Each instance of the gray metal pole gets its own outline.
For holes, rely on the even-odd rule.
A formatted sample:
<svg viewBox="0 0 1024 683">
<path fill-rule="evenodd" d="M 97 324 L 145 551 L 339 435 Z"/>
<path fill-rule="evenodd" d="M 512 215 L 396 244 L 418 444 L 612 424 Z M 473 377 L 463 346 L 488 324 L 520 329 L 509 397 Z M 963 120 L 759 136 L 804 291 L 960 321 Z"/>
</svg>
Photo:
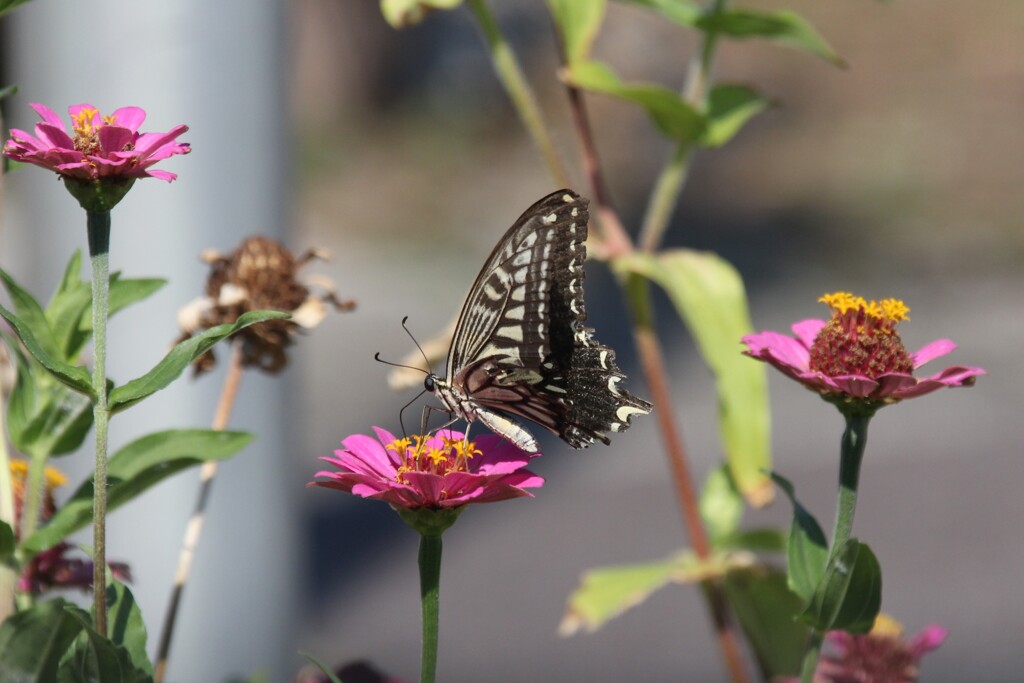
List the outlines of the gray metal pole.
<svg viewBox="0 0 1024 683">
<path fill-rule="evenodd" d="M 37 118 L 27 102 L 40 102 L 65 115 L 67 106 L 89 101 L 106 114 L 123 105 L 139 105 L 149 113 L 142 130 L 164 131 L 181 122 L 192 129 L 180 139 L 192 143 L 193 154 L 168 160 L 161 166 L 180 175 L 172 185 L 153 179 L 138 182 L 113 214 L 111 268 L 132 276 L 165 276 L 171 283 L 143 306 L 128 309 L 111 320 L 109 374 L 120 383 L 144 372 L 164 354 L 177 334 L 176 309 L 201 293 L 206 268 L 196 257 L 203 248 L 232 249 L 244 236 L 255 233 L 279 237 L 288 214 L 287 102 L 283 98 L 283 5 L 267 0 L 237 0 L 224 2 L 103 0 L 82 4 L 37 0 L 9 14 L 9 73 L 21 90 L 9 107 L 9 125 L 31 130 Z M 295 663 L 292 637 L 295 573 L 289 529 L 294 520 L 282 445 L 284 407 L 278 381 L 247 374 L 231 427 L 257 432 L 257 443 L 221 469 L 212 494 L 204 534 L 179 617 L 168 680 L 204 683 L 264 671 L 272 681 L 289 680 Z M 85 248 L 85 215 L 52 175 L 30 167 L 6 179 L 5 233 L 0 237 L 0 262 L 39 295 L 47 297 L 73 248 Z M 151 655 L 157 641 L 185 523 L 196 496 L 197 472 L 190 472 L 163 484 L 130 506 L 112 513 L 108 535 L 108 557 L 129 562 L 136 578 L 133 588 L 147 621 Z M 182 381 L 111 422 L 111 450 L 142 434 L 165 428 L 209 426 L 222 374 L 198 382 Z M 56 462 L 77 481 L 91 469 L 87 453 Z"/>
</svg>

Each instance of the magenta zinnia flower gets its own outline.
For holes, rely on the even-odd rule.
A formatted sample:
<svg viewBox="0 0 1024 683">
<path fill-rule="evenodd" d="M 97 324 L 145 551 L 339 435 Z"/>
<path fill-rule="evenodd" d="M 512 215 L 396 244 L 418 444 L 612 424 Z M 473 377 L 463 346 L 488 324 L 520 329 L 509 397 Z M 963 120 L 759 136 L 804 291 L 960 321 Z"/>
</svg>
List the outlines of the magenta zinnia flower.
<svg viewBox="0 0 1024 683">
<path fill-rule="evenodd" d="M 172 155 L 190 153 L 190 144 L 174 142 L 176 138 L 188 130 L 187 126 L 180 125 L 165 133 L 140 133 L 139 129 L 146 116 L 145 110 L 137 107 L 122 107 L 109 116 L 101 116 L 97 108 L 89 104 L 81 104 L 69 107 L 73 136 L 69 136 L 64 124 L 57 114 L 42 104 L 30 104 L 43 120 L 35 126 L 35 137 L 19 129 L 10 130 L 11 137 L 4 146 L 4 153 L 12 159 L 46 168 L 66 177 L 85 181 L 102 179 L 121 180 L 151 177 L 172 181 L 177 174 L 150 168 L 158 162 Z"/>
<path fill-rule="evenodd" d="M 374 427 L 376 438 L 359 434 L 343 439 L 343 449 L 335 451 L 335 457 L 320 458 L 336 467 L 340 471 L 321 471 L 314 476 L 323 478 L 308 485 L 339 489 L 365 498 L 383 500 L 396 509 L 434 509 L 457 508 L 466 504 L 492 502 L 533 495 L 525 489 L 541 487 L 544 479 L 522 468 L 539 453 L 529 454 L 495 435 L 486 434 L 473 441 L 465 442 L 463 434 L 449 430 L 427 437 L 417 435 L 400 439 L 384 429 Z"/>
<path fill-rule="evenodd" d="M 974 367 L 954 366 L 928 377 L 918 378 L 911 373 L 927 362 L 947 354 L 957 347 L 948 338 L 934 341 L 912 354 L 908 354 L 896 329 L 897 323 L 908 319 L 909 308 L 900 300 L 867 301 L 849 293 L 826 294 L 818 300 L 832 307 L 833 315 L 829 321 L 810 319 L 792 325 L 796 338 L 770 331 L 744 336 L 743 341 L 748 347 L 746 355 L 765 361 L 827 399 L 840 404 L 858 403 L 871 408 L 926 394 L 943 387 L 971 386 L 984 369 Z"/>
<path fill-rule="evenodd" d="M 834 652 L 823 657 L 815 672 L 815 683 L 913 683 L 918 680 L 920 661 L 924 655 L 938 648 L 948 635 L 947 630 L 938 625 L 930 625 L 909 641 L 902 639 L 902 625 L 886 615 L 879 615 L 871 632 L 867 634 L 852 634 L 840 631 L 828 632 L 826 642 Z"/>
</svg>

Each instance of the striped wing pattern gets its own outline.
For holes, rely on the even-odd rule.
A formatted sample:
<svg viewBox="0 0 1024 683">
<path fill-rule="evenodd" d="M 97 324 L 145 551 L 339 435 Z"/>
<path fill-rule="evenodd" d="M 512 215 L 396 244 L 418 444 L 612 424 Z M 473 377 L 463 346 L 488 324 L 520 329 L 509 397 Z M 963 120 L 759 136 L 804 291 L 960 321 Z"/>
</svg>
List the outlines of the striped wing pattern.
<svg viewBox="0 0 1024 683">
<path fill-rule="evenodd" d="M 446 408 L 468 421 L 479 421 L 525 450 L 538 450 L 533 436 L 508 416 L 522 417 L 552 431 L 576 449 L 598 440 L 609 443 L 606 432 L 626 430 L 633 414 L 650 412 L 651 404 L 628 393 L 618 385 L 624 376 L 615 364 L 615 351 L 599 343 L 582 323 L 586 318 L 583 290 L 588 215 L 586 199 L 569 190 L 561 190 L 539 200 L 518 219 L 494 248 L 471 288 L 461 311 L 449 353 L 446 378 L 433 381 L 434 391 Z"/>
</svg>

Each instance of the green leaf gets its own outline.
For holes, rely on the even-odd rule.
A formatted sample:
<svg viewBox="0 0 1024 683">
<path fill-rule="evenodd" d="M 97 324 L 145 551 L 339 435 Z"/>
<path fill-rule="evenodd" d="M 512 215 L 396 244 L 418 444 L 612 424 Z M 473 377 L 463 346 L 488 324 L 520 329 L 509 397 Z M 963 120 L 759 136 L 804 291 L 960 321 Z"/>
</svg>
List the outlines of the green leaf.
<svg viewBox="0 0 1024 683">
<path fill-rule="evenodd" d="M 14 310 L 25 329 L 31 332 L 41 348 L 49 355 L 64 360 L 59 354 L 49 322 L 42 307 L 28 291 L 24 289 L 4 270 L 0 268 L 0 279 L 11 298 Z"/>
<path fill-rule="evenodd" d="M 707 120 L 709 124 L 701 141 L 702 147 L 713 148 L 720 147 L 733 138 L 749 120 L 771 106 L 771 102 L 745 86 L 733 85 L 717 85 L 709 92 Z"/>
<path fill-rule="evenodd" d="M 690 551 L 683 551 L 665 560 L 647 563 L 615 566 L 589 570 L 582 577 L 580 586 L 570 595 L 565 613 L 558 629 L 560 635 L 567 636 L 582 630 L 595 631 L 613 618 L 644 601 L 653 593 L 669 583 L 695 583 L 722 576 L 737 567 L 749 565 L 749 554 L 713 553 L 709 559 L 702 562 Z"/>
<path fill-rule="evenodd" d="M 78 336 L 78 330 L 91 304 L 91 285 L 80 278 L 82 259 L 81 250 L 76 250 L 65 269 L 61 282 L 47 306 L 46 317 L 52 329 L 56 347 L 60 353 L 62 360 L 70 362 L 75 360 L 86 338 L 82 338 L 80 344 L 74 338 Z"/>
<path fill-rule="evenodd" d="M 146 299 L 167 284 L 167 280 L 156 278 L 120 279 L 120 273 L 111 274 L 109 297 L 109 315 L 112 316 L 130 305 Z M 91 333 L 92 329 L 91 305 L 83 319 L 82 330 Z"/>
<path fill-rule="evenodd" d="M 787 588 L 787 579 L 783 572 L 769 567 L 759 566 L 730 572 L 725 576 L 724 587 L 727 598 L 756 656 L 764 678 L 773 680 L 777 677 L 795 676 L 799 673 L 803 653 L 809 632 L 808 627 L 796 619 L 805 603 Z"/>
<path fill-rule="evenodd" d="M 224 460 L 234 455 L 254 438 L 248 433 L 208 430 L 172 430 L 148 435 L 128 444 L 110 457 L 108 465 L 108 511 L 112 511 L 161 481 L 187 468 L 207 461 Z M 69 501 L 54 514 L 47 523 L 21 544 L 28 552 L 37 552 L 53 546 L 70 534 L 88 525 L 92 515 L 93 484 L 91 477 L 77 489 Z"/>
<path fill-rule="evenodd" d="M 58 598 L 37 604 L 28 609 L 8 617 L 0 626 L 0 683 L 53 683 L 56 679 L 59 661 L 81 630 L 81 624 L 66 609 L 76 609 L 63 599 Z"/>
<path fill-rule="evenodd" d="M 8 432 L 12 442 L 18 450 L 30 456 L 46 458 L 75 451 L 81 445 L 92 425 L 93 418 L 92 405 L 90 400 L 57 381 L 37 362 L 24 354 L 16 345 L 12 344 L 10 348 L 17 367 L 17 378 L 8 403 Z"/>
<path fill-rule="evenodd" d="M 793 485 L 786 479 L 772 472 L 771 477 L 785 493 L 792 503 L 794 512 L 787 550 L 787 559 L 789 586 L 794 592 L 806 601 L 810 601 L 824 574 L 828 555 L 828 544 L 824 533 L 813 515 L 803 507 L 796 498 Z"/>
<path fill-rule="evenodd" d="M 0 16 L 17 7 L 28 2 L 30 0 L 0 0 Z M 3 91 L 0 91 L 0 99 L 10 94 L 5 91 L 15 86 L 10 86 Z"/>
<path fill-rule="evenodd" d="M 72 652 L 61 662 L 58 683 L 151 683 L 153 679 L 151 675 L 135 666 L 127 649 L 116 644 L 111 640 L 101 635 L 92 627 L 90 618 L 81 611 L 77 609 L 69 613 L 81 624 L 84 636 L 78 639 Z"/>
<path fill-rule="evenodd" d="M 621 3 L 641 6 L 656 12 L 673 22 L 686 26 L 695 27 L 704 12 L 700 5 L 689 0 L 620 0 Z"/>
<path fill-rule="evenodd" d="M 322 673 L 328 677 L 330 683 L 342 683 L 338 677 L 327 667 L 324 664 L 311 654 L 304 651 L 299 651 L 299 654 L 306 658 L 310 662 L 321 670 Z"/>
<path fill-rule="evenodd" d="M 15 534 L 12 528 L 7 522 L 0 520 L 0 561 L 12 555 L 16 548 Z"/>
<path fill-rule="evenodd" d="M 694 25 L 705 32 L 722 34 L 737 39 L 760 38 L 806 51 L 823 59 L 837 66 L 843 66 L 843 60 L 810 23 L 794 12 L 788 11 L 764 11 L 749 9 L 731 9 L 704 14 Z"/>
<path fill-rule="evenodd" d="M 420 23 L 429 12 L 437 10 L 450 10 L 462 4 L 462 0 L 381 0 L 381 11 L 386 21 L 394 28 L 399 29 L 408 27 Z"/>
<path fill-rule="evenodd" d="M 727 467 L 723 465 L 711 471 L 701 492 L 699 507 L 701 515 L 713 545 L 717 546 L 717 540 L 728 536 L 737 530 L 744 513 L 744 503 L 731 478 Z"/>
<path fill-rule="evenodd" d="M 713 547 L 718 550 L 741 550 L 760 553 L 780 553 L 786 551 L 789 534 L 777 529 L 764 528 L 744 531 L 737 531 L 716 540 Z"/>
<path fill-rule="evenodd" d="M 154 673 L 146 651 L 147 632 L 141 611 L 131 591 L 122 583 L 111 576 L 108 567 L 106 597 L 108 612 L 108 629 L 111 641 L 116 645 L 124 647 L 128 653 L 133 666 L 150 675 Z"/>
<path fill-rule="evenodd" d="M 193 360 L 200 356 L 221 340 L 251 325 L 268 320 L 289 318 L 289 314 L 276 311 L 251 311 L 240 316 L 234 324 L 219 325 L 177 345 L 148 373 L 113 390 L 109 396 L 109 405 L 112 413 L 120 412 L 150 395 L 164 388 L 180 376 Z"/>
<path fill-rule="evenodd" d="M 688 144 L 698 139 L 704 134 L 705 122 L 703 115 L 682 99 L 678 93 L 659 85 L 651 84 L 624 84 L 607 65 L 594 61 L 571 64 L 565 71 L 565 79 L 578 87 L 594 92 L 610 95 L 641 106 L 664 135 L 681 144 Z"/>
<path fill-rule="evenodd" d="M 801 618 L 818 631 L 842 630 L 854 633 L 866 633 L 870 631 L 880 610 L 882 582 L 880 566 L 874 554 L 867 545 L 854 538 L 850 538 L 836 551 L 825 570 L 824 575 Z"/>
<path fill-rule="evenodd" d="M 60 360 L 54 355 L 45 350 L 30 328 L 17 315 L 0 305 L 0 316 L 7 320 L 28 352 L 54 377 L 71 388 L 90 397 L 95 397 L 89 373 L 84 367 L 69 364 Z M 52 336 L 48 343 L 52 348 L 53 342 Z"/>
<path fill-rule="evenodd" d="M 639 253 L 616 259 L 613 265 L 617 271 L 636 273 L 650 279 L 665 290 L 694 339 L 704 360 L 714 375 L 718 395 L 719 427 L 728 466 L 735 485 L 751 505 L 761 507 L 772 500 L 774 492 L 766 472 L 770 467 L 770 422 L 765 365 L 752 361 L 740 354 L 740 339 L 753 331 L 742 279 L 733 266 L 713 253 L 679 249 L 652 255 Z"/>
<path fill-rule="evenodd" d="M 606 0 L 548 0 L 548 4 L 563 44 L 568 65 L 573 65 L 587 59 L 604 17 L 607 5 Z"/>
<path fill-rule="evenodd" d="M 15 94 L 18 90 L 18 86 L 13 84 L 11 85 L 0 88 L 0 101 Z M 0 0 L 0 8 L 5 7 L 10 3 L 10 0 Z M 28 0 L 20 0 L 24 2 Z"/>
</svg>

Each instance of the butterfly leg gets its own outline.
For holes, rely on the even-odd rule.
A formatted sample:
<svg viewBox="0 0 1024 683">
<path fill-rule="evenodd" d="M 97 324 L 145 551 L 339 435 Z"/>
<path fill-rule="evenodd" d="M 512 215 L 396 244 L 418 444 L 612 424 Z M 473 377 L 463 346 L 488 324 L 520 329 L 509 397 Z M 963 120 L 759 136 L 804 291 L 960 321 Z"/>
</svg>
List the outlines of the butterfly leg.
<svg viewBox="0 0 1024 683">
<path fill-rule="evenodd" d="M 427 404 L 423 408 L 421 416 L 420 433 L 426 435 L 437 432 L 457 422 L 461 418 L 453 415 L 450 411 Z M 443 413 L 450 418 L 440 426 L 428 431 L 429 417 L 431 413 Z"/>
</svg>

